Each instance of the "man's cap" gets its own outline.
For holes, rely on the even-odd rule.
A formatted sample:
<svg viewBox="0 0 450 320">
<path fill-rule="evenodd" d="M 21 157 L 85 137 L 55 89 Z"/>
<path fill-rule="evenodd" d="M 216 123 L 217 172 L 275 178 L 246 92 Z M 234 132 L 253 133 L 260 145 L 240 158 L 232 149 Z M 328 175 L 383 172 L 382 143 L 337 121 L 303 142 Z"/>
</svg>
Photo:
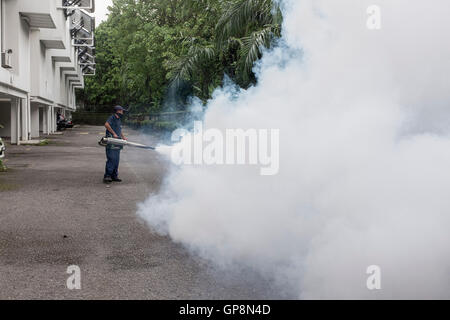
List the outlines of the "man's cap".
<svg viewBox="0 0 450 320">
<path fill-rule="evenodd" d="M 122 107 L 123 106 L 118 105 L 114 107 L 114 110 L 115 112 L 120 111 L 126 111 L 124 112 L 128 111 Z"/>
</svg>

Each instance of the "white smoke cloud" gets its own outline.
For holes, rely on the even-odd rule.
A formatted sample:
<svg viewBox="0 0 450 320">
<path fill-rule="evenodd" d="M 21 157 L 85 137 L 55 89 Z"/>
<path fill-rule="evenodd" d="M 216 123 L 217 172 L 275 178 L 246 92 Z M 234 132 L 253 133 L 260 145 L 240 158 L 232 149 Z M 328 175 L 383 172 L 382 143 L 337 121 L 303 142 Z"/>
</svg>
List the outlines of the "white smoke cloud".
<svg viewBox="0 0 450 320">
<path fill-rule="evenodd" d="M 205 116 L 204 128 L 277 128 L 281 135 L 280 174 L 272 177 L 260 177 L 256 168 L 241 166 L 223 167 L 209 166 L 176 168 L 168 178 L 162 192 L 150 196 L 137 212 L 154 228 L 222 266 L 243 265 L 289 286 L 302 298 L 450 298 L 450 141 L 449 137 L 450 91 L 448 78 L 450 73 L 450 2 L 443 0 L 426 1 L 422 0 L 378 0 L 382 15 L 382 29 L 370 31 L 366 25 L 366 8 L 375 3 L 363 0 L 287 0 L 283 2 L 284 24 L 283 40 L 278 48 L 266 53 L 258 66 L 258 86 L 239 92 L 237 98 L 231 86 L 217 90 Z M 369 291 L 366 287 L 368 265 L 380 265 L 382 273 L 382 291 Z"/>
</svg>

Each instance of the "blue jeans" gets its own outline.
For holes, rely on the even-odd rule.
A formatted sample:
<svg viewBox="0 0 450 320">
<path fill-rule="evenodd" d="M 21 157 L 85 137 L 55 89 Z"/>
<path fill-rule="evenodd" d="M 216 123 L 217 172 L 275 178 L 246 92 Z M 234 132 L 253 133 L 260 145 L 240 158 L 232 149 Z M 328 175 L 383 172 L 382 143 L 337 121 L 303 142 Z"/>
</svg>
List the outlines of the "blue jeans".
<svg viewBox="0 0 450 320">
<path fill-rule="evenodd" d="M 120 154 L 121 150 L 115 149 L 106 148 L 106 155 L 107 159 L 104 178 L 108 177 L 113 178 L 113 179 L 118 178 L 118 171 L 120 159 Z"/>
</svg>

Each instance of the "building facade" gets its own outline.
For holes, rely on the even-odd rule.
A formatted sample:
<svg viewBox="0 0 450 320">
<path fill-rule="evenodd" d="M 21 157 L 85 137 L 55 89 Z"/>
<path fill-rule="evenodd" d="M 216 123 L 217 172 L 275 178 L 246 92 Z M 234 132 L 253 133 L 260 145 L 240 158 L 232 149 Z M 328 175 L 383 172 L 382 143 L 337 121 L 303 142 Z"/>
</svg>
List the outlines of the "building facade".
<svg viewBox="0 0 450 320">
<path fill-rule="evenodd" d="M 3 126 L 0 130 L 0 136 L 10 140 L 13 145 L 39 137 L 40 133 L 49 134 L 56 132 L 56 116 L 58 112 L 67 116 L 76 109 L 75 90 L 84 88 L 84 76 L 95 75 L 95 55 L 94 36 L 95 20 L 92 15 L 95 10 L 95 0 L 0 0 L 1 65 L 0 70 L 0 122 Z"/>
</svg>

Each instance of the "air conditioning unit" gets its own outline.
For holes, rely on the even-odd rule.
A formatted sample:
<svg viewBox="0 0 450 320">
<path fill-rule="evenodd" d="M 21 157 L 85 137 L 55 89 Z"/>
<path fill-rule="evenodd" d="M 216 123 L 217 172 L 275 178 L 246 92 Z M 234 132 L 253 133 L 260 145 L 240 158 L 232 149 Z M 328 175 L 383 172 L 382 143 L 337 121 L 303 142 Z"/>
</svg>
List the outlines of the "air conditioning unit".
<svg viewBox="0 0 450 320">
<path fill-rule="evenodd" d="M 12 68 L 12 63 L 11 59 L 12 55 L 12 50 L 9 50 L 1 52 L 1 59 L 2 67 L 4 68 L 8 68 L 8 69 Z"/>
</svg>

